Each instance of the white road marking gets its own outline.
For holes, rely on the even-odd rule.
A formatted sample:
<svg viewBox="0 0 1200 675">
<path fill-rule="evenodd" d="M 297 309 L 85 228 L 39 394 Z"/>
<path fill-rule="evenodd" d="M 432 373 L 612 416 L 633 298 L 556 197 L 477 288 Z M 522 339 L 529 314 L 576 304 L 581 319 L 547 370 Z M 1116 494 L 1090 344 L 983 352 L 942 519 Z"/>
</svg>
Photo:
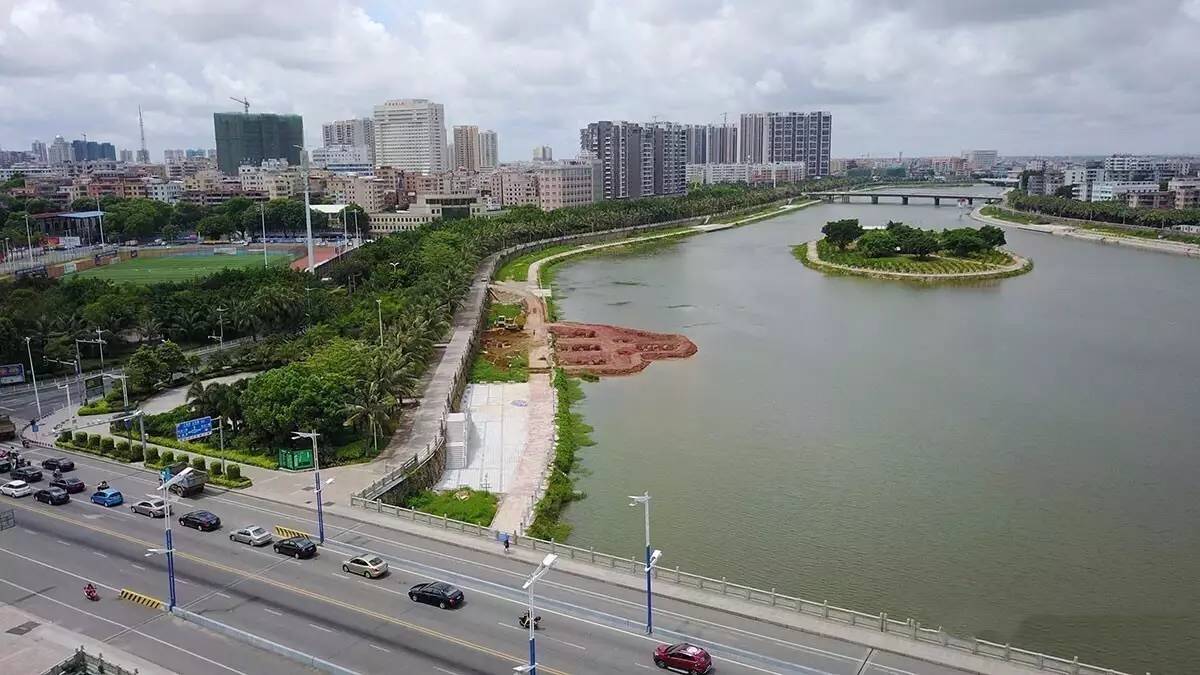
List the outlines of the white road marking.
<svg viewBox="0 0 1200 675">
<path fill-rule="evenodd" d="M 129 563 L 130 566 L 136 569 L 144 571 L 146 568 L 143 566 L 136 563 Z"/>
<path fill-rule="evenodd" d="M 264 611 L 277 616 L 283 616 L 283 614 L 282 613 L 272 609 L 265 607 L 264 606 Z"/>
<path fill-rule="evenodd" d="M 645 669 L 649 669 L 649 666 L 646 665 L 641 663 L 636 663 L 632 664 L 636 667 L 637 667 Z"/>
<path fill-rule="evenodd" d="M 91 551 L 92 554 L 103 558 L 108 558 L 108 555 L 97 551 Z"/>
<path fill-rule="evenodd" d="M 384 652 L 390 653 L 390 650 L 368 642 L 368 646 L 376 650 Z"/>
<path fill-rule="evenodd" d="M 308 625 L 313 628 L 329 633 L 333 633 L 333 630 L 313 623 L 309 623 Z"/>
<path fill-rule="evenodd" d="M 60 539 L 56 539 L 55 541 L 60 544 L 66 546 L 71 546 L 71 544 L 70 543 Z"/>
<path fill-rule="evenodd" d="M 214 595 L 221 597 L 228 600 L 234 599 L 230 596 L 221 592 L 215 592 Z"/>
<path fill-rule="evenodd" d="M 447 675 L 459 675 L 459 673 L 445 669 L 440 667 L 434 666 L 434 669 L 438 671 Z"/>
<path fill-rule="evenodd" d="M 192 582 L 190 582 L 178 576 L 176 576 L 176 582 L 185 585 L 192 585 Z"/>
</svg>

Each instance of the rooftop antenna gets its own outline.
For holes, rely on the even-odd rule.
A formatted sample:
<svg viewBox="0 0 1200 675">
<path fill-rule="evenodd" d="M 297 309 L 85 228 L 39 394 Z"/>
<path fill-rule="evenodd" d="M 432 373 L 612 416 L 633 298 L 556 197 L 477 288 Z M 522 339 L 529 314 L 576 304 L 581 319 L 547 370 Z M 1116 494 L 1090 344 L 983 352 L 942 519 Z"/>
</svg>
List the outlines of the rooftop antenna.
<svg viewBox="0 0 1200 675">
<path fill-rule="evenodd" d="M 230 99 L 240 103 L 243 105 L 245 114 L 248 114 L 249 110 L 250 104 L 248 100 L 243 98 L 240 99 L 235 97 L 229 97 Z"/>
<path fill-rule="evenodd" d="M 138 109 L 139 115 L 140 148 L 141 154 L 144 157 L 148 157 L 146 145 L 142 107 L 139 105 Z"/>
</svg>

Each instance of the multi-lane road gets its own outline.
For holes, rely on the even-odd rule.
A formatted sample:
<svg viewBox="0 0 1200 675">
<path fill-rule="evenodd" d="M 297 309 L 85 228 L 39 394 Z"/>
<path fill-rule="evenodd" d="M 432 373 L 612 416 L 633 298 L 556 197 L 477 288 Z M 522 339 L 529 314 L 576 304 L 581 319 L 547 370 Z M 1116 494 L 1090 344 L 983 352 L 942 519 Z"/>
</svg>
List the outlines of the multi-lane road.
<svg viewBox="0 0 1200 675">
<path fill-rule="evenodd" d="M 527 661 L 526 632 L 516 624 L 527 599 L 520 586 L 532 566 L 512 558 L 473 551 L 344 518 L 326 518 L 327 541 L 313 560 L 295 560 L 229 540 L 229 532 L 249 524 L 313 531 L 310 511 L 209 488 L 204 495 L 177 503 L 175 518 L 189 510 L 206 509 L 221 517 L 223 528 L 207 534 L 175 526 L 177 589 L 180 606 L 238 629 L 287 645 L 359 673 L 503 673 Z M 281 674 L 301 671 L 296 663 L 116 597 L 123 587 L 165 600 L 167 580 L 162 556 L 145 556 L 148 548 L 163 547 L 163 521 L 133 514 L 127 505 L 107 509 L 87 502 L 92 486 L 102 478 L 125 493 L 127 502 L 154 491 L 158 480 L 154 474 L 77 454 L 74 474 L 90 487 L 64 506 L 48 506 L 27 498 L 0 497 L 0 510 L 14 508 L 18 527 L 0 532 L 0 600 L 137 654 L 185 675 L 214 673 Z M 827 639 L 664 598 L 656 599 L 655 636 L 643 634 L 644 599 L 638 592 L 553 570 L 537 587 L 538 612 L 544 619 L 537 641 L 540 673 L 612 673 L 655 669 L 650 653 L 659 642 L 689 641 L 709 649 L 720 673 L 800 673 L 842 675 L 947 675 L 963 672 L 837 640 Z M 429 579 L 450 582 L 465 591 L 466 604 L 458 610 L 445 610 L 409 601 L 407 588 Z M 365 551 L 377 553 L 390 563 L 390 574 L 375 581 L 349 575 L 341 570 L 343 560 Z M 88 580 L 100 587 L 100 602 L 86 601 L 80 589 Z M 25 451 L 35 463 L 50 455 L 42 451 Z"/>
</svg>

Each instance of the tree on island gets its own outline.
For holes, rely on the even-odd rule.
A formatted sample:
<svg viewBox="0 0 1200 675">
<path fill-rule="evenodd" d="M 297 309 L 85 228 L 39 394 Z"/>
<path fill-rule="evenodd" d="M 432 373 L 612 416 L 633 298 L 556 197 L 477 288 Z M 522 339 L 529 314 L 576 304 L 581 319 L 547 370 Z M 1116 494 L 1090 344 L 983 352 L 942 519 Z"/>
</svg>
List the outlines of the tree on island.
<svg viewBox="0 0 1200 675">
<path fill-rule="evenodd" d="M 945 229 L 941 235 L 941 248 L 949 250 L 958 256 L 970 255 L 990 248 L 988 243 L 978 230 L 970 228 Z"/>
<path fill-rule="evenodd" d="M 1006 243 L 1004 232 L 1001 228 L 990 225 L 984 225 L 977 230 L 980 237 L 984 239 L 988 246 L 993 248 L 1005 245 Z"/>
<path fill-rule="evenodd" d="M 902 253 L 911 254 L 919 258 L 925 258 L 941 249 L 941 243 L 939 239 L 933 232 L 922 230 L 913 230 L 904 237 L 899 243 Z"/>
<path fill-rule="evenodd" d="M 870 230 L 861 235 L 855 242 L 856 250 L 868 257 L 875 258 L 891 256 L 897 254 L 897 240 L 893 234 L 885 230 Z"/>
<path fill-rule="evenodd" d="M 841 219 L 843 220 L 830 221 L 822 228 L 822 232 L 828 241 L 843 251 L 851 243 L 863 235 L 863 229 L 859 224 L 858 219 Z"/>
</svg>

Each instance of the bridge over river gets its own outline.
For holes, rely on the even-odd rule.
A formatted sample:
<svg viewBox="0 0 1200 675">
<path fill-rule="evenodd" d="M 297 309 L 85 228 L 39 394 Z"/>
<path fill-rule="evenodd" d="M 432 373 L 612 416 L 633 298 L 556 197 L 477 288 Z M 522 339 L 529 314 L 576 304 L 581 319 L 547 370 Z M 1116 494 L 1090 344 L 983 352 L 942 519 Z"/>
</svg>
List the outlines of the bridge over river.
<svg viewBox="0 0 1200 675">
<path fill-rule="evenodd" d="M 869 198 L 872 204 L 880 204 L 880 198 L 899 198 L 901 204 L 908 205 L 910 199 L 931 199 L 934 205 L 940 205 L 942 200 L 965 200 L 967 204 L 972 205 L 978 200 L 984 203 L 995 203 L 1000 202 L 1002 198 L 996 195 L 969 195 L 931 192 L 923 193 L 907 193 L 880 191 L 827 191 L 809 193 L 809 197 L 818 198 L 826 202 L 832 202 L 839 200 L 844 203 L 851 203 L 853 198 Z"/>
</svg>

